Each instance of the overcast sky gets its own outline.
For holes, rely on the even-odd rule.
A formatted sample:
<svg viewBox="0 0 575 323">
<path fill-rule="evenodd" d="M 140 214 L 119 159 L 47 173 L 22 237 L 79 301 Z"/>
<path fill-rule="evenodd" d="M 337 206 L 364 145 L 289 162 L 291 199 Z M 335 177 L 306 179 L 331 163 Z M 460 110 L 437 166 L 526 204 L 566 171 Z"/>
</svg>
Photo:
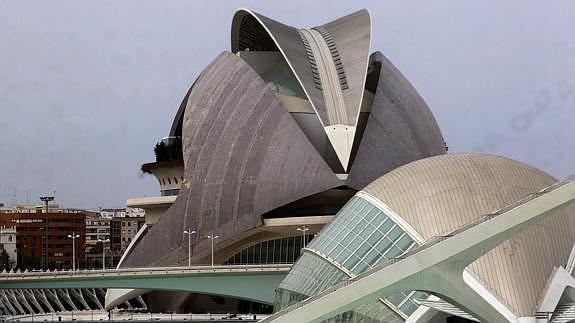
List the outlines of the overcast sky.
<svg viewBox="0 0 575 323">
<path fill-rule="evenodd" d="M 364 7 L 372 14 L 372 50 L 382 51 L 408 78 L 427 102 L 438 121 L 451 152 L 484 152 L 502 155 L 530 164 L 562 179 L 575 170 L 575 1 L 337 1 L 130 1 L 0 1 L 0 202 L 13 203 L 38 202 L 38 194 L 56 190 L 56 201 L 64 206 L 88 208 L 124 206 L 127 198 L 158 195 L 159 187 L 153 178 L 139 173 L 141 163 L 153 161 L 153 145 L 168 134 L 172 119 L 183 96 L 200 71 L 220 52 L 229 49 L 231 20 L 236 8 L 251 8 L 271 18 L 296 26 L 313 27 Z"/>
</svg>

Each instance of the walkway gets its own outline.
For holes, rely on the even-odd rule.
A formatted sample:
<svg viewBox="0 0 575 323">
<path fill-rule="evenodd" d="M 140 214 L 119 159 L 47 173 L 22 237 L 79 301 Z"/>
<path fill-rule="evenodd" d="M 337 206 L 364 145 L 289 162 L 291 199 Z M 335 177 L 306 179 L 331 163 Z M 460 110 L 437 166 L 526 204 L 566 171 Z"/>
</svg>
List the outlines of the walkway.
<svg viewBox="0 0 575 323">
<path fill-rule="evenodd" d="M 272 305 L 275 298 L 274 291 L 291 267 L 291 265 L 281 264 L 271 264 L 270 265 L 208 266 L 125 269 L 114 270 L 34 272 L 0 273 L 0 290 L 9 289 L 82 289 L 105 288 L 118 288 L 183 291 L 242 298 Z"/>
</svg>

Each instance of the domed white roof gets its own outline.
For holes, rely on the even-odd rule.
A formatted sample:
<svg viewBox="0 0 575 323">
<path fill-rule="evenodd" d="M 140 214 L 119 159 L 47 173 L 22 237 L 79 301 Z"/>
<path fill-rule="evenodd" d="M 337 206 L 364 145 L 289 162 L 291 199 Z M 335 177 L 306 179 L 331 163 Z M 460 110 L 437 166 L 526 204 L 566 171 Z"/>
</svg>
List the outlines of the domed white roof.
<svg viewBox="0 0 575 323">
<path fill-rule="evenodd" d="M 491 213 L 522 198 L 531 193 L 536 192 L 554 183 L 555 179 L 544 172 L 516 161 L 501 157 L 482 154 L 451 154 L 432 157 L 416 161 L 396 169 L 374 181 L 363 190 L 395 211 L 416 231 L 425 239 L 452 231 L 484 214 Z M 566 263 L 575 237 L 575 225 L 574 208 L 570 207 L 557 212 L 556 214 L 518 234 L 476 261 L 470 267 L 481 282 L 513 312 L 518 316 L 533 315 L 540 295 L 553 268 Z"/>
</svg>

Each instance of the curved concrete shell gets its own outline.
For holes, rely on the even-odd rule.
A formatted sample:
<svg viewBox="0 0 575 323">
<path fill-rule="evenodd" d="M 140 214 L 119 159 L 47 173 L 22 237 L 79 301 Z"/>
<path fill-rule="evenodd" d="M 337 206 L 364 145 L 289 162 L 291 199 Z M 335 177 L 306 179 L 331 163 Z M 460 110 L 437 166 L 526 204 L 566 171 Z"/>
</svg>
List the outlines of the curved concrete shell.
<svg viewBox="0 0 575 323">
<path fill-rule="evenodd" d="M 194 81 L 194 83 L 187 92 L 183 99 L 173 120 L 169 135 L 170 136 L 172 137 L 177 136 L 181 137 L 182 133 L 183 120 L 184 116 L 185 109 L 187 104 L 190 93 L 195 83 Z"/>
<path fill-rule="evenodd" d="M 362 81 L 352 81 L 353 88 L 359 85 L 363 98 L 358 130 L 355 136 L 348 175 L 333 167 L 331 156 L 336 154 L 322 150 L 316 143 L 328 141 L 322 125 L 305 95 L 300 90 L 298 81 L 284 59 L 271 35 L 299 31 L 248 11 L 239 11 L 234 18 L 232 33 L 232 47 L 236 50 L 250 46 L 251 52 L 222 53 L 203 71 L 187 93 L 175 116 L 169 136 L 181 136 L 184 156 L 185 181 L 174 204 L 125 256 L 121 267 L 172 265 L 185 262 L 187 255 L 187 241 L 182 233 L 185 228 L 198 231 L 192 244 L 194 261 L 203 261 L 209 257 L 210 245 L 205 236 L 212 233 L 220 234 L 215 250 L 222 255 L 258 242 L 268 235 L 253 230 L 264 226 L 264 218 L 276 216 L 295 202 L 307 206 L 334 194 L 325 192 L 337 188 L 347 192 L 341 201 L 329 201 L 331 210 L 320 215 L 332 216 L 353 193 L 394 168 L 417 159 L 446 152 L 441 133 L 430 111 L 416 91 L 394 66 L 378 52 L 371 56 L 367 73 L 361 74 Z M 369 50 L 369 14 L 364 10 L 323 26 L 337 42 L 350 48 L 354 42 L 364 43 Z M 345 26 L 350 26 L 362 36 L 349 35 Z M 354 57 L 352 53 L 341 47 L 342 56 Z M 291 46 L 299 48 L 302 41 L 300 36 Z M 359 71 L 359 66 L 349 63 L 350 71 Z M 264 26 L 278 30 L 270 33 Z M 289 43 L 288 38 L 281 36 L 282 42 Z M 309 218 L 316 214 L 302 214 Z"/>
<path fill-rule="evenodd" d="M 367 99 L 363 101 L 358 130 L 354 140 L 347 186 L 360 189 L 387 172 L 412 161 L 444 153 L 446 152 L 445 144 L 439 127 L 431 111 L 421 96 L 400 71 L 381 52 L 375 52 L 370 57 L 369 73 L 366 78 L 366 87 L 364 93 Z M 303 113 L 279 100 L 297 121 L 300 127 L 315 128 L 321 128 L 321 124 L 309 117 L 309 113 Z M 188 100 L 194 82 L 181 104 L 174 118 L 170 132 L 170 136 L 181 136 L 184 113 Z M 311 142 L 333 169 L 334 160 L 330 156 L 336 155 L 332 150 L 324 152 L 322 148 L 327 147 L 318 140 L 310 138 Z M 304 129 L 309 138 L 311 133 L 308 129 Z M 322 136 L 315 130 L 316 138 Z"/>
<path fill-rule="evenodd" d="M 353 160 L 349 177 L 349 185 L 353 187 L 364 187 L 382 175 L 400 166 L 419 159 L 446 153 L 445 143 L 440 130 L 431 111 L 417 91 L 393 64 L 381 52 L 375 52 L 371 57 L 370 69 L 374 70 L 368 74 L 367 91 L 374 91 L 375 93 L 368 120 L 363 133 L 358 139 L 357 152 Z"/>
<path fill-rule="evenodd" d="M 307 139 L 301 130 L 259 76 L 237 56 L 224 52 L 211 63 L 202 74 L 191 91 L 183 122 L 183 145 L 186 182 L 175 203 L 167 212 L 149 231 L 124 262 L 124 266 L 131 267 L 177 263 L 181 255 L 179 247 L 184 243 L 183 228 L 195 228 L 203 237 L 196 236 L 197 248 L 208 247 L 203 235 L 217 231 L 223 241 L 230 243 L 244 232 L 262 224 L 261 214 L 298 199 L 336 187 L 342 184 Z"/>
<path fill-rule="evenodd" d="M 233 52 L 246 51 L 280 51 L 292 70 L 319 118 L 344 170 L 348 169 L 362 101 L 369 58 L 371 27 L 369 12 L 364 9 L 341 18 L 327 24 L 309 29 L 300 29 L 277 22 L 262 15 L 248 10 L 240 10 L 235 14 L 232 25 L 231 46 Z"/>
</svg>

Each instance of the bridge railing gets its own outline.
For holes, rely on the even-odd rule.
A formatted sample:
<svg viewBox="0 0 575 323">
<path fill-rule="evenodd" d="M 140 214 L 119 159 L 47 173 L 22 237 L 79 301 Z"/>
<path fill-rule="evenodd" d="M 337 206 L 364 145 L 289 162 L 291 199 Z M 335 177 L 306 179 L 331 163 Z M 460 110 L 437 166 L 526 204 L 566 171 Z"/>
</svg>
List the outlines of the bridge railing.
<svg viewBox="0 0 575 323">
<path fill-rule="evenodd" d="M 29 270 L 21 271 L 19 270 L 0 273 L 0 277 L 4 278 L 19 277 L 35 277 L 65 275 L 79 275 L 102 274 L 143 273 L 148 273 L 152 274 L 157 273 L 184 273 L 188 272 L 225 271 L 258 271 L 289 270 L 293 264 L 257 264 L 255 265 L 198 265 L 192 266 L 162 267 L 150 267 L 130 268 L 112 269 L 100 270 L 92 269 L 71 271 L 73 270 L 51 271 L 47 270 L 45 271 L 37 270 L 27 271 Z"/>
<path fill-rule="evenodd" d="M 148 321 L 192 321 L 197 320 L 202 321 L 213 320 L 217 321 L 222 320 L 230 321 L 237 320 L 244 322 L 252 322 L 269 317 L 269 314 L 238 314 L 236 315 L 228 313 L 187 313 L 183 314 L 169 313 L 141 313 L 114 311 L 106 312 L 108 311 L 97 310 L 99 311 L 78 311 L 56 312 L 42 314 L 9 316 L 3 317 L 3 321 L 8 322 L 45 322 L 74 321 L 76 322 L 89 321 L 95 322 L 100 321 Z"/>
</svg>

